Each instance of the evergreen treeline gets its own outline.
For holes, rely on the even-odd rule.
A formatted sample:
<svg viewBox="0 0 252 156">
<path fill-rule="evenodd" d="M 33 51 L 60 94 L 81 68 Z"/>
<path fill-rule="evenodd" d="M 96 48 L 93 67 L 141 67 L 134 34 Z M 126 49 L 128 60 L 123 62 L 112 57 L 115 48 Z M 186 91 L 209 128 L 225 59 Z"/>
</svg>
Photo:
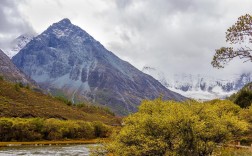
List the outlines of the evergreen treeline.
<svg viewBox="0 0 252 156">
<path fill-rule="evenodd" d="M 247 107 L 251 106 L 252 102 L 252 83 L 248 83 L 250 84 L 245 85 L 241 90 L 236 93 L 235 93 L 228 98 L 228 99 L 232 101 L 236 104 L 240 106 L 242 108 L 249 108 Z"/>
<path fill-rule="evenodd" d="M 111 132 L 111 127 L 104 124 L 100 122 L 87 122 L 79 120 L 61 120 L 50 118 L 52 119 L 32 118 L 0 118 L 0 141 L 24 141 L 51 140 L 74 139 L 86 139 L 101 138 L 108 137 Z"/>
</svg>

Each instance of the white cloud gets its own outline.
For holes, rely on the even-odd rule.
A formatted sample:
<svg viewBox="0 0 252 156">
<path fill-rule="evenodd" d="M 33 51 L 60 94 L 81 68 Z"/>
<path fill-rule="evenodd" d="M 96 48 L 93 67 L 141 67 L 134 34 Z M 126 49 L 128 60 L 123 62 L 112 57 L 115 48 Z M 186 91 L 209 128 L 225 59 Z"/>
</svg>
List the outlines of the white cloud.
<svg viewBox="0 0 252 156">
<path fill-rule="evenodd" d="M 231 62 L 229 66 L 221 70 L 213 69 L 210 63 L 215 49 L 225 45 L 225 30 L 229 27 L 236 21 L 239 16 L 247 13 L 251 13 L 252 1 L 248 0 L 239 1 L 235 0 L 168 0 L 105 0 L 107 1 L 99 0 L 59 0 L 55 1 L 47 0 L 36 0 L 32 1 L 21 2 L 17 9 L 19 10 L 17 18 L 32 24 L 33 27 L 39 34 L 50 25 L 66 17 L 70 19 L 73 23 L 79 26 L 85 30 L 110 50 L 123 59 L 128 61 L 140 69 L 145 65 L 157 67 L 168 73 L 200 73 L 218 75 L 237 73 L 243 70 L 249 70 L 250 63 L 243 64 L 240 60 Z M 7 35 L 9 31 L 0 27 L 0 32 L 8 32 L 4 35 Z M 22 28 L 22 24 L 18 27 Z M 5 14 L 4 16 L 10 16 Z"/>
<path fill-rule="evenodd" d="M 23 2 L 25 1 L 21 0 L 19 1 L 5 0 L 1 0 L 0 3 L 0 47 L 5 47 L 10 41 L 15 36 L 21 32 L 25 33 L 32 32 L 33 32 L 33 29 L 29 22 L 23 17 L 19 9 L 18 8 L 18 2 L 24 3 Z"/>
</svg>

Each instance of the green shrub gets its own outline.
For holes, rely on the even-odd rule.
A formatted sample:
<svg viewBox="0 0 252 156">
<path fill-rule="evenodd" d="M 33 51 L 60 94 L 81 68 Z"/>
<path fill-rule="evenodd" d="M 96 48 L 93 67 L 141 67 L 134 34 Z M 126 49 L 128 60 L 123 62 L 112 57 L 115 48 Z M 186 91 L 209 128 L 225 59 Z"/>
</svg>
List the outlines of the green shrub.
<svg viewBox="0 0 252 156">
<path fill-rule="evenodd" d="M 241 107 L 242 108 L 246 108 L 250 106 L 252 102 L 252 91 L 248 90 L 243 90 L 239 92 L 236 97 L 234 101 L 234 103 L 235 103 Z"/>
<path fill-rule="evenodd" d="M 31 118 L 27 119 L 23 118 L 0 118 L 0 141 L 25 141 L 46 140 L 50 140 L 73 139 L 92 139 L 98 137 L 107 137 L 110 130 L 109 127 L 101 123 L 92 123 L 83 121 L 75 120 L 60 120 L 52 118 L 51 119 Z"/>
<path fill-rule="evenodd" d="M 19 92 L 21 89 L 20 85 L 17 83 L 14 85 L 16 91 Z"/>
<path fill-rule="evenodd" d="M 78 124 L 79 125 L 78 132 L 76 137 L 79 138 L 84 138 L 88 139 L 95 138 L 98 136 L 95 136 L 95 128 L 91 123 L 87 122 L 79 121 Z"/>
<path fill-rule="evenodd" d="M 107 137 L 109 136 L 111 132 L 111 128 L 109 126 L 102 124 L 104 123 L 98 122 L 93 122 L 94 132 L 96 137 L 103 138 Z"/>
<path fill-rule="evenodd" d="M 23 83 L 19 82 L 20 83 L 16 83 L 15 86 L 14 84 L 15 90 L 19 92 L 21 89 L 22 88 L 24 88 L 25 87 Z"/>
<path fill-rule="evenodd" d="M 19 88 L 24 88 L 26 86 L 21 82 L 20 82 L 17 84 L 21 87 Z"/>
<path fill-rule="evenodd" d="M 119 133 L 114 135 L 112 142 L 105 146 L 105 150 L 116 156 L 122 155 L 126 156 L 137 155 L 135 156 L 148 155 L 182 155 L 193 156 L 212 155 L 218 144 L 222 144 L 236 136 L 242 133 L 248 129 L 248 123 L 238 117 L 240 109 L 238 106 L 229 101 L 224 101 L 218 100 L 202 103 L 204 104 L 194 101 L 189 101 L 181 103 L 172 101 L 163 101 L 159 99 L 152 101 L 143 101 L 138 112 L 127 117 L 124 121 L 124 126 Z"/>
<path fill-rule="evenodd" d="M 31 88 L 29 84 L 27 84 L 25 88 L 29 90 L 31 90 Z"/>
<path fill-rule="evenodd" d="M 3 141 L 10 141 L 12 137 L 10 131 L 11 133 L 12 125 L 13 125 L 12 122 L 5 118 L 2 118 L 0 121 L 0 140 Z"/>
<path fill-rule="evenodd" d="M 55 98 L 69 106 L 72 106 L 73 104 L 71 101 L 61 96 L 59 96 L 55 97 Z"/>
<path fill-rule="evenodd" d="M 76 103 L 76 106 L 85 112 L 90 113 L 94 113 L 99 112 L 103 114 L 108 114 L 114 116 L 115 116 L 115 112 L 114 114 L 108 107 L 100 106 L 93 104 L 78 103 L 77 105 Z"/>
<path fill-rule="evenodd" d="M 230 147 L 222 147 L 224 148 L 220 148 L 216 149 L 216 150 L 213 154 L 213 156 L 250 156 L 252 155 L 250 150 L 246 149 L 242 149 Z"/>
</svg>

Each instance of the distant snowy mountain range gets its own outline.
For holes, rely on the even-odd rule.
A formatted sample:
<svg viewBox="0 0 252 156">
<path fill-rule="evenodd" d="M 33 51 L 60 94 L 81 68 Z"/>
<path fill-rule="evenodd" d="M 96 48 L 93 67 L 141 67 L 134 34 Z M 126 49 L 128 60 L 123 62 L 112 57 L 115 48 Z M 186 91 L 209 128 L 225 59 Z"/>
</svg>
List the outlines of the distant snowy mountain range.
<svg viewBox="0 0 252 156">
<path fill-rule="evenodd" d="M 171 90 L 187 97 L 202 100 L 208 100 L 216 98 L 224 98 L 236 92 L 240 89 L 246 84 L 252 81 L 252 73 L 248 73 L 240 74 L 233 75 L 224 79 L 220 79 L 212 76 L 207 75 L 203 75 L 197 74 L 199 75 L 183 74 L 177 74 L 166 76 L 163 72 L 158 69 L 151 67 L 145 67 L 141 70 L 146 74 L 150 75 L 156 79 L 163 85 L 170 90 Z M 15 55 L 33 39 L 38 35 L 29 33 L 31 34 L 26 33 L 26 34 L 21 35 L 11 42 L 9 48 L 3 51 L 11 58 Z M 59 32 L 54 32 L 60 37 L 64 36 L 64 34 Z"/>
<path fill-rule="evenodd" d="M 3 49 L 3 50 L 7 56 L 11 58 L 19 52 L 22 48 L 26 46 L 26 44 L 30 42 L 36 35 L 37 37 L 37 34 L 33 33 L 26 33 L 24 34 L 23 34 L 18 37 L 12 41 L 8 47 L 8 48 Z"/>
<path fill-rule="evenodd" d="M 145 67 L 141 70 L 145 73 L 150 75 L 159 81 L 167 88 L 171 90 L 187 97 L 196 99 L 201 100 L 208 100 L 218 98 L 222 99 L 236 92 L 241 89 L 244 85 L 252 81 L 252 74 L 250 73 L 233 75 L 224 79 L 220 79 L 212 76 L 205 75 L 177 74 L 167 76 L 161 71 L 155 68 L 149 67 Z"/>
</svg>

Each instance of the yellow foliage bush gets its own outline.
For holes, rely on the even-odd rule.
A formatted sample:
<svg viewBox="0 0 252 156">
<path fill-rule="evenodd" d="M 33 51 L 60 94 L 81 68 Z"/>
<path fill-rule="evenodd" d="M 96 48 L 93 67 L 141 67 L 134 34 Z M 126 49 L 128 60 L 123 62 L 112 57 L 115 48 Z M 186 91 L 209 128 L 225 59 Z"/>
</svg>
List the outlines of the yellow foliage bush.
<svg viewBox="0 0 252 156">
<path fill-rule="evenodd" d="M 212 154 L 217 145 L 225 142 L 239 135 L 247 130 L 248 126 L 247 122 L 239 118 L 240 107 L 229 101 L 215 100 L 208 102 L 202 103 L 194 101 L 179 102 L 171 101 L 162 101 L 160 98 L 153 101 L 143 101 L 137 113 L 131 115 L 124 120 L 124 126 L 119 133 L 114 135 L 111 143 L 107 144 L 104 151 L 111 153 L 116 156 L 139 156 L 146 155 L 148 156 L 175 155 L 195 156 L 208 155 Z"/>
</svg>

